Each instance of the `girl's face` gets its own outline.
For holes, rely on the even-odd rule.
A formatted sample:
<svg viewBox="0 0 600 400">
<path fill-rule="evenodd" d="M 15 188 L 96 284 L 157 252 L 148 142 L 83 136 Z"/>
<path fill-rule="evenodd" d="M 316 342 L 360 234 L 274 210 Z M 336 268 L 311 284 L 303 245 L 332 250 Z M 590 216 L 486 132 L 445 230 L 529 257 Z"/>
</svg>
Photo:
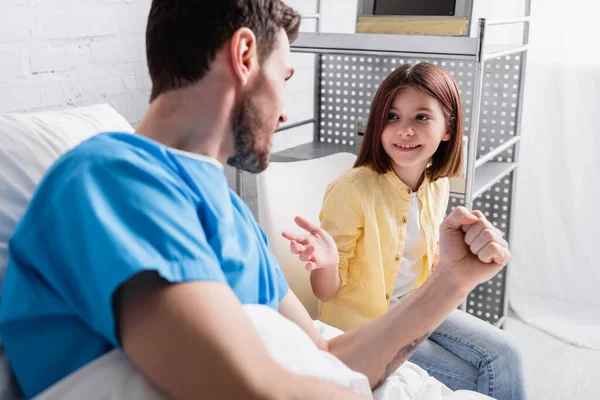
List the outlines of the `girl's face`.
<svg viewBox="0 0 600 400">
<path fill-rule="evenodd" d="M 446 141 L 450 139 L 450 135 L 447 131 L 447 123 L 444 113 L 437 100 L 417 88 L 408 87 L 401 90 L 392 101 L 386 120 L 386 124 L 381 135 L 382 146 L 393 162 L 392 167 L 397 174 L 399 170 L 409 169 L 416 173 L 422 174 L 441 141 Z"/>
</svg>

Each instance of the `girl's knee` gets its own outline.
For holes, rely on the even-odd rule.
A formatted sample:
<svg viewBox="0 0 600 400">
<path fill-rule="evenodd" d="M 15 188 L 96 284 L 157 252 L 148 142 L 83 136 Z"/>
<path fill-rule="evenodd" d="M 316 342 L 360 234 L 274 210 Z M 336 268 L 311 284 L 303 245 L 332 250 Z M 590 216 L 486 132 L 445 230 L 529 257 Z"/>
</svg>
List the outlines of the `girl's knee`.
<svg viewBox="0 0 600 400">
<path fill-rule="evenodd" d="M 521 372 L 523 367 L 523 355 L 521 347 L 511 338 L 504 334 L 502 336 L 502 340 L 498 341 L 495 345 L 498 356 L 497 361 L 510 371 Z"/>
</svg>

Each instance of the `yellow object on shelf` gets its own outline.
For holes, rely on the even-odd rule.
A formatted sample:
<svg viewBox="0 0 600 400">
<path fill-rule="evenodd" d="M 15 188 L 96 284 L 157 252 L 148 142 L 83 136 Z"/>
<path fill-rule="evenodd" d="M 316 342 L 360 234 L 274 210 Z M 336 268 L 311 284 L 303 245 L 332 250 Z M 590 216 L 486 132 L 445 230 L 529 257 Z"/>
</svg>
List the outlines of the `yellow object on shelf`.
<svg viewBox="0 0 600 400">
<path fill-rule="evenodd" d="M 400 34 L 415 35 L 455 36 L 467 36 L 467 17 L 441 16 L 360 16 L 356 25 L 356 33 L 363 33 Z"/>
</svg>

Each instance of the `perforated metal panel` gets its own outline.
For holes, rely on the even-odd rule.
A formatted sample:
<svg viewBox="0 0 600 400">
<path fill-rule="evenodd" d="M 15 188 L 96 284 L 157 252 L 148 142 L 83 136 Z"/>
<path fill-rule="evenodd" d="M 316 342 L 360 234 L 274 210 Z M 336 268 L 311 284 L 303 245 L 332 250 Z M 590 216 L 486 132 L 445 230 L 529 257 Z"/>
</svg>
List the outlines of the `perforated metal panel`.
<svg viewBox="0 0 600 400">
<path fill-rule="evenodd" d="M 397 67 L 405 63 L 431 62 L 446 69 L 456 81 L 462 96 L 464 117 L 465 133 L 470 136 L 471 114 L 476 63 L 472 62 L 437 59 L 410 58 L 357 55 L 320 55 L 320 95 L 317 138 L 320 142 L 333 143 L 348 147 L 348 151 L 353 151 L 355 144 L 356 120 L 367 118 L 373 97 L 382 80 Z M 516 135 L 520 75 L 520 56 L 516 54 L 485 63 L 477 153 L 478 158 Z M 491 323 L 497 322 L 503 315 L 506 269 L 491 280 L 479 286 L 467 298 L 467 312 Z M 513 172 L 498 182 L 474 202 L 474 208 L 482 211 L 491 222 L 505 233 L 507 239 L 510 232 L 511 192 Z M 514 162 L 514 146 L 496 157 L 493 161 Z M 464 200 L 452 197 L 448 211 L 464 203 Z"/>
<path fill-rule="evenodd" d="M 520 79 L 520 66 L 521 60 L 520 55 L 513 55 L 490 61 L 485 64 L 482 97 L 482 105 L 480 119 L 480 128 L 478 138 L 478 157 L 492 150 L 513 137 L 516 133 L 517 113 Z M 502 157 L 498 157 L 494 160 L 509 162 L 513 161 L 513 149 L 509 149 Z"/>
<path fill-rule="evenodd" d="M 519 92 L 521 81 L 521 55 L 513 55 L 490 61 L 485 64 L 482 94 L 482 100 L 477 148 L 477 158 L 482 156 L 514 137 L 517 133 L 517 116 L 519 104 Z M 506 277 L 508 266 L 492 279 L 476 288 L 468 295 L 466 307 L 467 312 L 487 321 L 494 323 L 503 317 L 503 308 L 505 297 Z M 474 201 L 473 208 L 482 211 L 486 217 L 490 221 L 505 234 L 505 238 L 509 240 L 510 233 L 511 207 L 514 172 L 503 178 L 480 197 Z M 491 160 L 501 162 L 515 162 L 515 145 Z M 457 206 L 462 201 L 453 197 L 449 205 L 449 211 Z"/>
<path fill-rule="evenodd" d="M 473 95 L 474 62 L 448 61 L 432 59 L 420 59 L 389 57 L 380 57 L 357 55 L 322 55 L 321 60 L 320 103 L 319 141 L 354 147 L 355 143 L 356 119 L 367 119 L 373 97 L 377 89 L 384 78 L 396 68 L 405 63 L 413 64 L 423 61 L 427 61 L 441 66 L 447 70 L 456 81 L 460 90 L 464 105 L 465 133 L 469 133 L 471 106 Z"/>
<path fill-rule="evenodd" d="M 467 312 L 491 323 L 496 323 L 503 315 L 506 280 L 507 267 L 489 281 L 476 287 L 469 295 L 467 299 L 466 308 Z M 473 208 L 482 211 L 486 217 L 490 221 L 508 236 L 508 226 L 510 219 L 510 205 L 511 197 L 509 191 L 511 187 L 512 174 L 511 174 L 482 195 L 479 199 L 475 200 Z M 464 205 L 463 199 L 451 197 L 448 209 L 448 213 L 460 205 Z"/>
</svg>

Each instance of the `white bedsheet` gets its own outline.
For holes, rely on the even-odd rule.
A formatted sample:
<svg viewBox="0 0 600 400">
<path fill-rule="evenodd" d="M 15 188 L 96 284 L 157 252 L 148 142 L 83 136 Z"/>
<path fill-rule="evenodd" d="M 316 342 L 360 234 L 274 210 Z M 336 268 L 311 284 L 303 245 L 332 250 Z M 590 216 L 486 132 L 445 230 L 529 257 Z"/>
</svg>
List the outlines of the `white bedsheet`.
<svg viewBox="0 0 600 400">
<path fill-rule="evenodd" d="M 270 354 L 285 367 L 298 374 L 318 377 L 328 380 L 377 400 L 397 400 L 401 399 L 422 400 L 451 400 L 490 399 L 477 393 L 463 391 L 453 392 L 415 365 L 407 362 L 382 384 L 375 392 L 371 393 L 367 378 L 362 374 L 352 371 L 331 354 L 320 351 L 302 330 L 273 310 L 263 306 L 244 306 L 246 311 L 258 330 Z M 114 350 L 66 378 L 38 396 L 35 400 L 161 400 L 166 399 L 149 384 L 121 351 Z M 317 322 L 316 325 L 324 337 L 329 338 L 340 334 L 338 330 Z"/>
</svg>

